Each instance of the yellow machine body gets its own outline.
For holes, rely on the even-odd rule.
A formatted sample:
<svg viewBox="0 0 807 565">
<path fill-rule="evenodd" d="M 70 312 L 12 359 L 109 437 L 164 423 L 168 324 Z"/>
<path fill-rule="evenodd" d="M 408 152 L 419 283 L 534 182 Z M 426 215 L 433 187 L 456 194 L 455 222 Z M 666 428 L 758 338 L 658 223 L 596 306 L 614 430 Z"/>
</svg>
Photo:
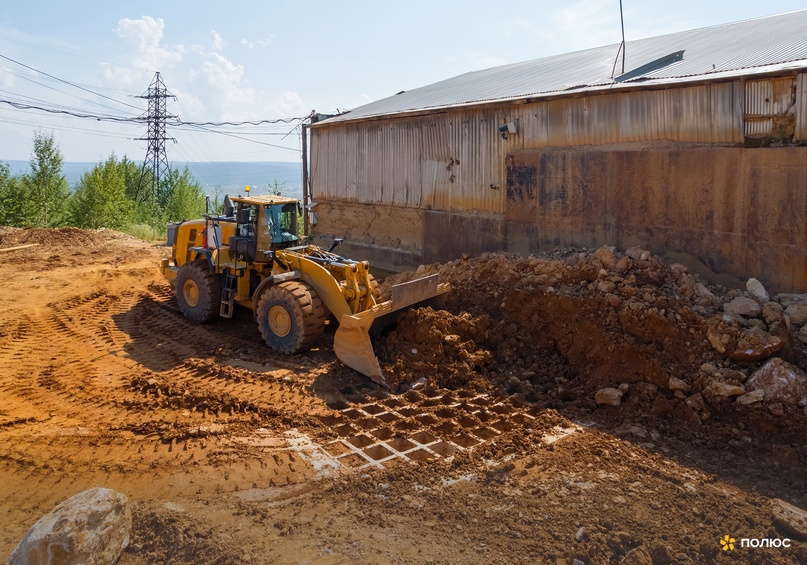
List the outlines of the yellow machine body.
<svg viewBox="0 0 807 565">
<path fill-rule="evenodd" d="M 174 286 L 179 306 L 186 317 L 197 322 L 209 322 L 219 317 L 232 317 L 235 304 L 252 309 L 263 338 L 271 348 L 282 353 L 296 353 L 312 347 L 322 334 L 329 313 L 339 325 L 334 337 L 334 352 L 341 362 L 387 387 L 370 339 L 370 328 L 397 311 L 432 301 L 449 290 L 449 285 L 438 283 L 436 275 L 393 286 L 391 300 L 381 302 L 377 284 L 366 261 L 352 261 L 332 252 L 339 240 L 328 250 L 312 245 L 300 245 L 297 229 L 301 208 L 298 200 L 280 196 L 250 196 L 225 199 L 225 214 L 168 225 L 168 241 L 172 248 L 172 257 L 161 261 L 161 272 Z"/>
</svg>

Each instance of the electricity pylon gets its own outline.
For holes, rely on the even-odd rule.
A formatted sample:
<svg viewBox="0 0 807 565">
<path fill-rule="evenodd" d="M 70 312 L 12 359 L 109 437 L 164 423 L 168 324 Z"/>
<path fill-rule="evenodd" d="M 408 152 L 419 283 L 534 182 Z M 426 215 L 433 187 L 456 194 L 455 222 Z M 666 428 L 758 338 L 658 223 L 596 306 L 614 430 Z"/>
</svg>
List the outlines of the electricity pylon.
<svg viewBox="0 0 807 565">
<path fill-rule="evenodd" d="M 166 121 L 178 117 L 167 113 L 166 106 L 166 100 L 171 97 L 176 101 L 176 97 L 168 92 L 162 80 L 160 73 L 156 72 L 146 94 L 137 97 L 148 100 L 148 111 L 139 118 L 147 120 L 148 128 L 147 135 L 138 139 L 148 142 L 148 147 L 141 171 L 137 192 L 137 198 L 144 200 L 156 197 L 163 176 L 170 168 L 167 158 L 165 147 L 165 140 L 177 141 L 175 139 L 166 135 Z"/>
</svg>

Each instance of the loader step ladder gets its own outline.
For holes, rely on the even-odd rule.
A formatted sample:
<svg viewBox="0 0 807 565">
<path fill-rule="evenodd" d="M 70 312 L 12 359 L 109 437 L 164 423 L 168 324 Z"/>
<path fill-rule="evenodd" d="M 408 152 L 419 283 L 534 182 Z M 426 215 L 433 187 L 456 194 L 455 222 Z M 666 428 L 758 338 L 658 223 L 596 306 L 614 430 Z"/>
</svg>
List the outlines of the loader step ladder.
<svg viewBox="0 0 807 565">
<path fill-rule="evenodd" d="M 224 278 L 222 288 L 222 294 L 220 308 L 220 316 L 226 318 L 232 318 L 234 307 L 234 301 L 237 291 L 237 287 L 238 277 L 232 274 L 229 268 L 224 271 Z"/>
</svg>

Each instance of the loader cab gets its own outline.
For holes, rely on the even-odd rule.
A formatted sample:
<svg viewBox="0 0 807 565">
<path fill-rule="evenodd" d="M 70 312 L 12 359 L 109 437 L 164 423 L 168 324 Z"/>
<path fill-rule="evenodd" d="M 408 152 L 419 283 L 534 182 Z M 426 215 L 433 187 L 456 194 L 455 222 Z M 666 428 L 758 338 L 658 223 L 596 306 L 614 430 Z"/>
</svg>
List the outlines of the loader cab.
<svg viewBox="0 0 807 565">
<path fill-rule="evenodd" d="M 292 246 L 297 244 L 299 240 L 297 232 L 298 203 L 290 203 L 265 205 L 264 209 L 267 222 L 267 230 L 271 239 L 271 249 L 280 249 Z"/>
<path fill-rule="evenodd" d="M 234 198 L 236 224 L 233 236 L 229 239 L 230 253 L 238 259 L 250 262 L 269 262 L 264 252 L 298 245 L 297 224 L 300 211 L 299 200 L 277 196 L 257 196 L 245 198 Z"/>
</svg>

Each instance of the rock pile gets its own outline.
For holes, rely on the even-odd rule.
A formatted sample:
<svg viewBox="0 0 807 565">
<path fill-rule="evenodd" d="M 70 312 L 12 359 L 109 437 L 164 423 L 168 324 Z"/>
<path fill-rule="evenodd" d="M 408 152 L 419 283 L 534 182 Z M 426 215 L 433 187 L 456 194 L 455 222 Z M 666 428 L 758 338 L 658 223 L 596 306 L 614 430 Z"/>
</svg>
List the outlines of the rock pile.
<svg viewBox="0 0 807 565">
<path fill-rule="evenodd" d="M 806 411 L 807 385 L 804 374 L 807 313 L 807 295 L 780 294 L 771 299 L 761 282 L 751 278 L 745 290 L 709 286 L 679 263 L 668 266 L 645 250 L 635 248 L 620 252 L 610 246 L 591 251 L 568 250 L 544 256 L 518 257 L 495 253 L 418 269 L 416 276 L 436 272 L 453 286 L 444 311 L 420 310 L 404 314 L 395 330 L 383 338 L 379 357 L 394 386 L 400 389 L 424 377 L 437 386 L 482 388 L 491 387 L 551 406 L 569 406 L 592 410 L 643 410 L 659 416 L 672 417 L 680 423 L 697 426 L 728 405 L 751 409 L 765 405 L 772 415 Z M 384 287 L 402 280 L 394 277 Z"/>
</svg>

